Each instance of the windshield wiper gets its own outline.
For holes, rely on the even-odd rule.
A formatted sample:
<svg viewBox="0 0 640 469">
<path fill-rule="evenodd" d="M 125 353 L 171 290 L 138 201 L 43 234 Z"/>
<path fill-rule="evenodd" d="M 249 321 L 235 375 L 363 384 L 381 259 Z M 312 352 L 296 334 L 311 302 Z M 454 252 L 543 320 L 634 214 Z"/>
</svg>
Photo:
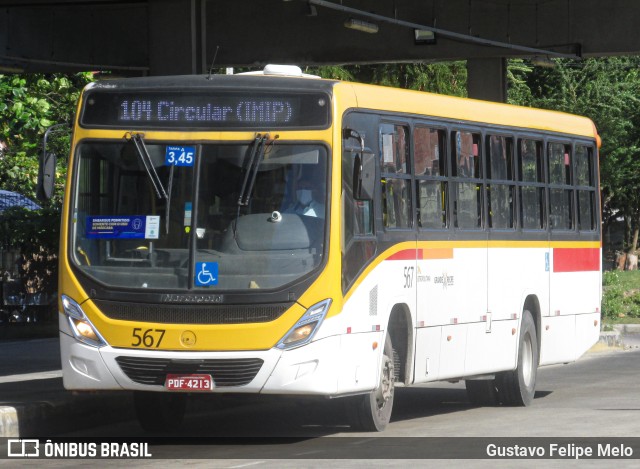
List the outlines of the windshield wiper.
<svg viewBox="0 0 640 469">
<path fill-rule="evenodd" d="M 144 142 L 144 134 L 128 132 L 125 135 L 125 139 L 133 141 L 138 153 L 139 158 L 143 165 L 146 171 L 159 199 L 168 199 L 169 197 L 156 171 Z"/>
<path fill-rule="evenodd" d="M 261 136 L 257 134 L 254 141 L 242 185 L 240 191 L 238 201 L 238 207 L 247 206 L 249 202 L 259 167 L 264 155 L 265 143 L 269 137 L 268 134 Z"/>
<path fill-rule="evenodd" d="M 240 216 L 241 208 L 249 205 L 250 200 L 257 176 L 258 171 L 264 157 L 266 149 L 265 147 L 269 139 L 269 134 L 262 135 L 256 134 L 252 147 L 243 182 L 241 187 L 237 204 L 237 211 L 236 218 L 233 224 L 233 228 L 234 238 L 236 234 L 237 221 Z M 272 141 L 273 143 L 280 135 L 276 135 Z"/>
</svg>

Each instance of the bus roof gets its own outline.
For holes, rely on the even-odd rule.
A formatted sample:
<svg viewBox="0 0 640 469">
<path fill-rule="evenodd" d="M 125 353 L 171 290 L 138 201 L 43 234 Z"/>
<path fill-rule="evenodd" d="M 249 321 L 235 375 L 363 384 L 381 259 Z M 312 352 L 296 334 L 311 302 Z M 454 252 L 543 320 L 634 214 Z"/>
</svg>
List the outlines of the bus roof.
<svg viewBox="0 0 640 469">
<path fill-rule="evenodd" d="M 339 96 L 348 94 L 357 98 L 357 108 L 394 112 L 458 121 L 485 123 L 501 126 L 549 131 L 588 137 L 598 139 L 594 123 L 588 118 L 566 113 L 485 101 L 389 87 L 322 79 L 256 74 L 254 75 L 197 75 L 142 77 L 99 81 L 88 85 L 87 90 L 139 90 L 143 89 L 166 90 L 206 89 L 211 88 L 234 89 L 249 88 L 269 90 L 321 91 Z"/>
<path fill-rule="evenodd" d="M 560 112 L 465 98 L 381 86 L 342 82 L 335 86 L 336 92 L 343 87 L 348 87 L 356 96 L 359 108 L 397 112 L 458 121 L 485 123 L 501 126 L 550 131 L 597 138 L 595 125 L 589 118 Z"/>
<path fill-rule="evenodd" d="M 99 89 L 104 90 L 139 90 L 143 89 L 184 91 L 191 89 L 225 88 L 234 89 L 251 88 L 269 90 L 302 90 L 331 92 L 336 81 L 311 78 L 304 78 L 280 75 L 247 74 L 229 75 L 217 75 L 197 75 L 163 76 L 108 79 L 92 83 L 87 86 L 87 90 Z"/>
</svg>

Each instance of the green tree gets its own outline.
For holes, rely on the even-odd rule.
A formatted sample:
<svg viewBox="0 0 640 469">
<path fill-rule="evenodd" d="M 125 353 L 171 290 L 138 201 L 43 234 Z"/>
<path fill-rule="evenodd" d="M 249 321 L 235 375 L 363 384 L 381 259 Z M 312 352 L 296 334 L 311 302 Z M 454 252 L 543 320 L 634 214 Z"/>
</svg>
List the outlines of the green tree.
<svg viewBox="0 0 640 469">
<path fill-rule="evenodd" d="M 48 149 L 60 156 L 56 170 L 56 189 L 52 200 L 43 204 L 43 209 L 32 211 L 18 207 L 6 210 L 0 217 L 0 240 L 3 250 L 20 252 L 21 265 L 19 269 L 28 292 L 44 292 L 51 295 L 57 288 L 57 255 L 59 238 L 60 210 L 69 149 L 70 130 L 80 90 L 94 78 L 90 72 L 71 76 L 59 75 L 0 75 L 0 188 L 16 192 L 32 199 L 36 199 L 39 160 L 42 150 L 42 138 L 48 126 L 61 123 L 69 124 L 69 132 L 58 133 L 51 136 Z M 2 266 L 8 270 L 14 266 Z"/>
<path fill-rule="evenodd" d="M 59 74 L 53 75 L 34 74 L 30 75 L 0 75 L 0 140 L 3 144 L 3 150 L 0 156 L 0 185 L 3 189 L 17 192 L 34 199 L 36 195 L 39 158 L 42 150 L 42 138 L 47 128 L 54 124 L 64 123 L 69 124 L 69 133 L 52 135 L 50 149 L 62 156 L 68 155 L 70 130 L 80 90 L 94 78 L 90 72 L 68 76 Z M 62 195 L 63 179 L 66 175 L 66 158 L 60 158 L 57 173 L 57 189 L 54 199 L 54 204 L 59 203 Z"/>
<path fill-rule="evenodd" d="M 366 83 L 458 96 L 466 96 L 466 88 L 467 74 L 465 62 L 461 61 L 454 62 L 432 63 L 406 63 L 336 66 L 328 66 L 308 69 L 308 73 L 314 73 L 324 78 L 336 79 L 348 81 L 356 81 Z"/>
<path fill-rule="evenodd" d="M 553 68 L 530 67 L 529 71 L 523 69 L 516 75 L 520 85 L 509 90 L 509 102 L 562 111 L 589 117 L 594 121 L 602 140 L 600 162 L 603 211 L 605 225 L 622 215 L 627 225 L 625 246 L 632 250 L 636 250 L 640 223 L 640 101 L 640 57 L 611 57 L 605 58 L 579 60 L 557 59 Z"/>
<path fill-rule="evenodd" d="M 533 66 L 528 62 L 523 59 L 510 59 L 507 64 L 507 90 L 508 88 L 507 99 L 508 103 L 523 106 L 532 106 L 533 97 L 528 80 L 533 70 Z"/>
</svg>

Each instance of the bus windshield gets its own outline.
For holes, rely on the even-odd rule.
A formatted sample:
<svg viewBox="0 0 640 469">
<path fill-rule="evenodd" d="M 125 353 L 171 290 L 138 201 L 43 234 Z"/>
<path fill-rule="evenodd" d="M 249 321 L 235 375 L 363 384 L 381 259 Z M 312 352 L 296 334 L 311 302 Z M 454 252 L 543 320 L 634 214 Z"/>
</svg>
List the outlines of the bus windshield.
<svg viewBox="0 0 640 469">
<path fill-rule="evenodd" d="M 107 286 L 167 290 L 211 289 L 216 290 L 275 289 L 292 282 L 316 269 L 323 259 L 327 197 L 327 149 L 321 145 L 274 142 L 256 139 L 253 143 L 185 144 L 124 141 L 117 142 L 85 141 L 78 146 L 70 254 L 72 263 L 88 276 Z"/>
</svg>

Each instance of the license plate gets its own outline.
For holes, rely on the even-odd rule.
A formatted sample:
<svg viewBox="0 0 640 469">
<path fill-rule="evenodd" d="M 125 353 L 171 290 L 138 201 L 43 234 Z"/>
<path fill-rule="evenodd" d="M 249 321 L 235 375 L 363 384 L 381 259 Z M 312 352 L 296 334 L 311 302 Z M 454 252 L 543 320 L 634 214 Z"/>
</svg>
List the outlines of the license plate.
<svg viewBox="0 0 640 469">
<path fill-rule="evenodd" d="M 196 391 L 211 391 L 214 387 L 212 376 L 203 374 L 182 375 L 176 374 L 168 374 L 166 377 L 165 388 L 169 390 Z"/>
</svg>

